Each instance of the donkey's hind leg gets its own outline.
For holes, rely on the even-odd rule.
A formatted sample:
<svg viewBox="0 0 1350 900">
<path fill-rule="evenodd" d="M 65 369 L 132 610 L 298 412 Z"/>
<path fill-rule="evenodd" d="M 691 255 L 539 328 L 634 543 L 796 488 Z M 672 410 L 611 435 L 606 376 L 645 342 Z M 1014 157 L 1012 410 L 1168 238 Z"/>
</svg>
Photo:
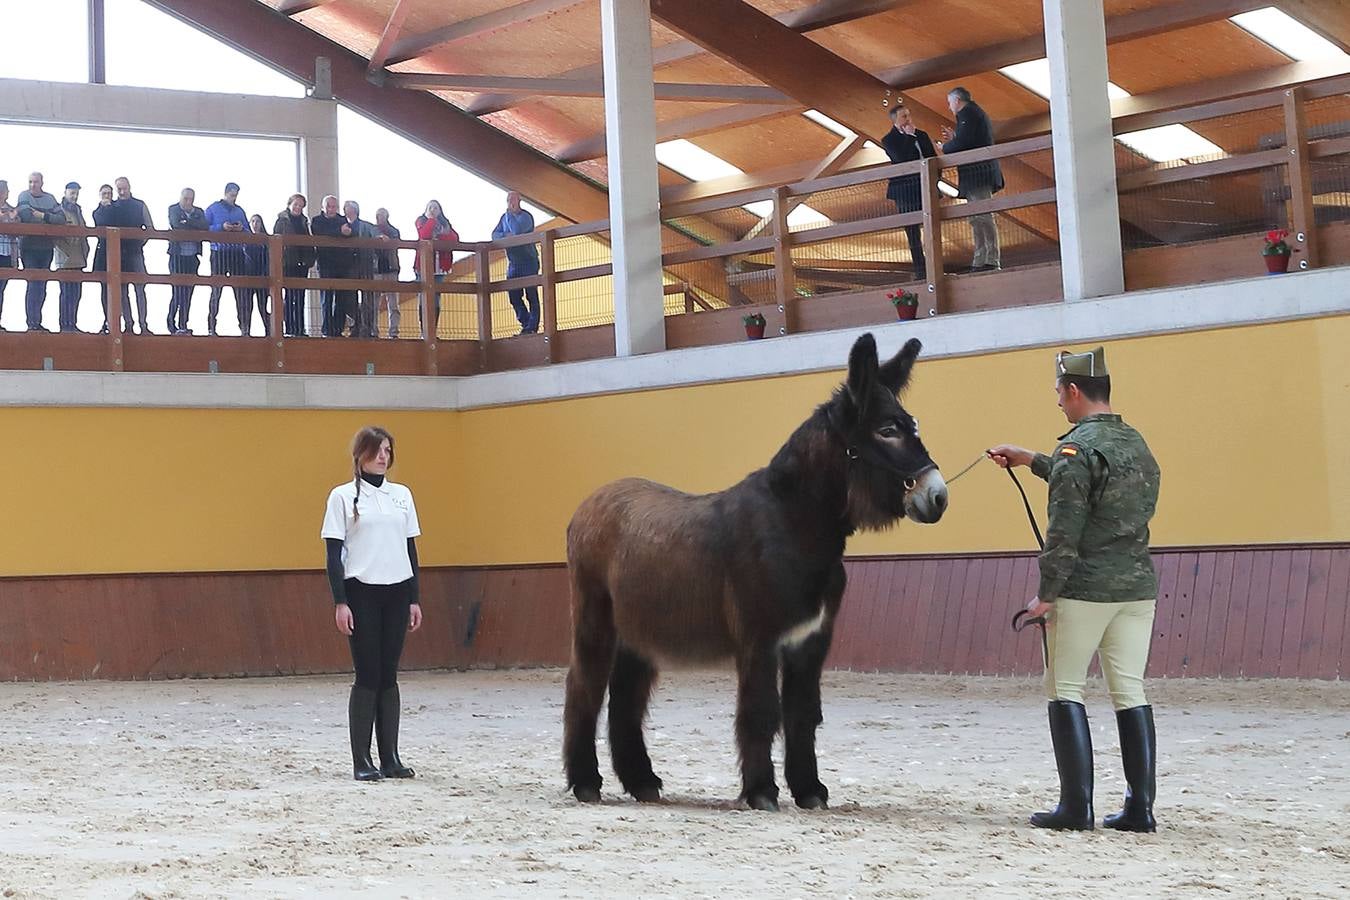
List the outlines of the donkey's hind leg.
<svg viewBox="0 0 1350 900">
<path fill-rule="evenodd" d="M 615 633 L 610 598 L 602 591 L 586 591 L 574 581 L 573 590 L 573 640 L 570 666 L 567 674 L 564 716 L 564 761 L 568 784 L 580 802 L 599 802 L 602 780 L 599 771 L 595 745 L 597 722 L 614 657 Z"/>
<path fill-rule="evenodd" d="M 659 802 L 662 780 L 654 774 L 644 739 L 643 724 L 657 672 L 649 662 L 620 644 L 609 680 L 609 709 L 608 728 L 611 754 L 615 772 L 626 791 L 641 802 Z"/>
</svg>

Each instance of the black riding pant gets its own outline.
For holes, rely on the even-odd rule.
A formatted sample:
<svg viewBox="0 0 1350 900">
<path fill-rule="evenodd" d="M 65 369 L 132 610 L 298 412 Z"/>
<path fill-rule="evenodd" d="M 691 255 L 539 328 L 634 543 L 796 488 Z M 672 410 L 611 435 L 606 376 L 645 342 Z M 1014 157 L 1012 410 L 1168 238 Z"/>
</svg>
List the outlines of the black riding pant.
<svg viewBox="0 0 1350 900">
<path fill-rule="evenodd" d="M 353 632 L 349 639 L 355 672 L 355 686 L 382 691 L 396 685 L 398 666 L 409 624 L 412 580 L 391 585 L 368 585 L 353 578 L 344 581 L 347 602 L 353 614 Z"/>
</svg>

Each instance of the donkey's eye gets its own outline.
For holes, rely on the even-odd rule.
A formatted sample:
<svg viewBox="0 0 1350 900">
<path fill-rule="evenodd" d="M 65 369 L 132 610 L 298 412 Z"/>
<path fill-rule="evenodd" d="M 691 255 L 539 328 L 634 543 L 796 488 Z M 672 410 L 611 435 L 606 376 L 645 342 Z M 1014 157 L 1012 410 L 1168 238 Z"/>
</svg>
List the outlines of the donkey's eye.
<svg viewBox="0 0 1350 900">
<path fill-rule="evenodd" d="M 893 424 L 886 424 L 877 429 L 877 434 L 884 438 L 891 438 L 896 437 L 899 433 L 899 429 Z"/>
</svg>

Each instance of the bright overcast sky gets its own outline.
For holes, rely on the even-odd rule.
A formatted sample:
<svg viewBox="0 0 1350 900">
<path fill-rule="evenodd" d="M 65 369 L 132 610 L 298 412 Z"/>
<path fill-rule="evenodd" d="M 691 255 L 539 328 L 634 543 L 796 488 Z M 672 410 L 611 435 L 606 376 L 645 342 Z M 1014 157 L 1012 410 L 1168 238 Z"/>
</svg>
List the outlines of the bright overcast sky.
<svg viewBox="0 0 1350 900">
<path fill-rule="evenodd" d="M 240 204 L 248 213 L 261 213 L 269 230 L 288 197 L 299 186 L 296 143 L 0 124 L 0 143 L 5 149 L 0 177 L 9 180 L 13 204 L 32 170 L 43 171 L 48 189 L 58 194 L 69 180 L 83 185 L 81 201 L 88 215 L 97 202 L 97 187 L 123 174 L 131 180 L 134 194 L 147 202 L 160 228 L 166 224 L 166 212 L 183 187 L 192 186 L 202 208 L 220 197 L 225 181 L 241 184 Z M 339 196 L 360 202 L 364 217 L 373 220 L 375 210 L 384 205 L 406 238 L 413 235 L 414 221 L 430 198 L 439 199 L 463 240 L 487 240 L 505 204 L 505 191 L 346 109 L 339 108 Z M 114 84 L 303 98 L 304 86 L 137 0 L 106 0 L 107 82 Z M 31 53 L 0 53 L 0 77 L 87 82 L 87 0 L 4 1 L 4 25 L 7 35 L 43 35 L 46 47 L 36 68 Z M 14 283 L 7 290 L 3 325 L 22 329 L 22 284 Z M 151 288 L 153 324 L 164 317 L 155 311 L 167 301 L 167 288 Z M 147 261 L 153 271 L 166 268 L 158 247 L 147 247 Z M 87 300 L 79 324 L 87 328 L 102 317 Z M 49 304 L 54 315 L 56 288 L 52 285 Z M 317 212 L 318 198 L 310 197 L 310 214 Z M 92 298 L 98 290 L 91 285 L 85 290 Z"/>
</svg>

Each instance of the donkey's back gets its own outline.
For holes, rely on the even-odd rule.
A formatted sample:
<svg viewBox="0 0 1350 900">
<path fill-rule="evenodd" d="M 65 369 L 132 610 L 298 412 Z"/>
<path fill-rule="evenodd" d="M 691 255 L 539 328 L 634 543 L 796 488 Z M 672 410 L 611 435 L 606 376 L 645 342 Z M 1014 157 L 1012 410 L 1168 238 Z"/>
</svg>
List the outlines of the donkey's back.
<svg viewBox="0 0 1350 900">
<path fill-rule="evenodd" d="M 567 527 L 567 555 L 571 577 L 574 627 L 578 620 L 609 619 L 618 642 L 657 662 L 667 663 L 705 663 L 730 658 L 734 649 L 731 633 L 727 561 L 733 532 L 725 494 L 691 495 L 649 480 L 628 478 L 601 487 L 581 504 Z"/>
</svg>

